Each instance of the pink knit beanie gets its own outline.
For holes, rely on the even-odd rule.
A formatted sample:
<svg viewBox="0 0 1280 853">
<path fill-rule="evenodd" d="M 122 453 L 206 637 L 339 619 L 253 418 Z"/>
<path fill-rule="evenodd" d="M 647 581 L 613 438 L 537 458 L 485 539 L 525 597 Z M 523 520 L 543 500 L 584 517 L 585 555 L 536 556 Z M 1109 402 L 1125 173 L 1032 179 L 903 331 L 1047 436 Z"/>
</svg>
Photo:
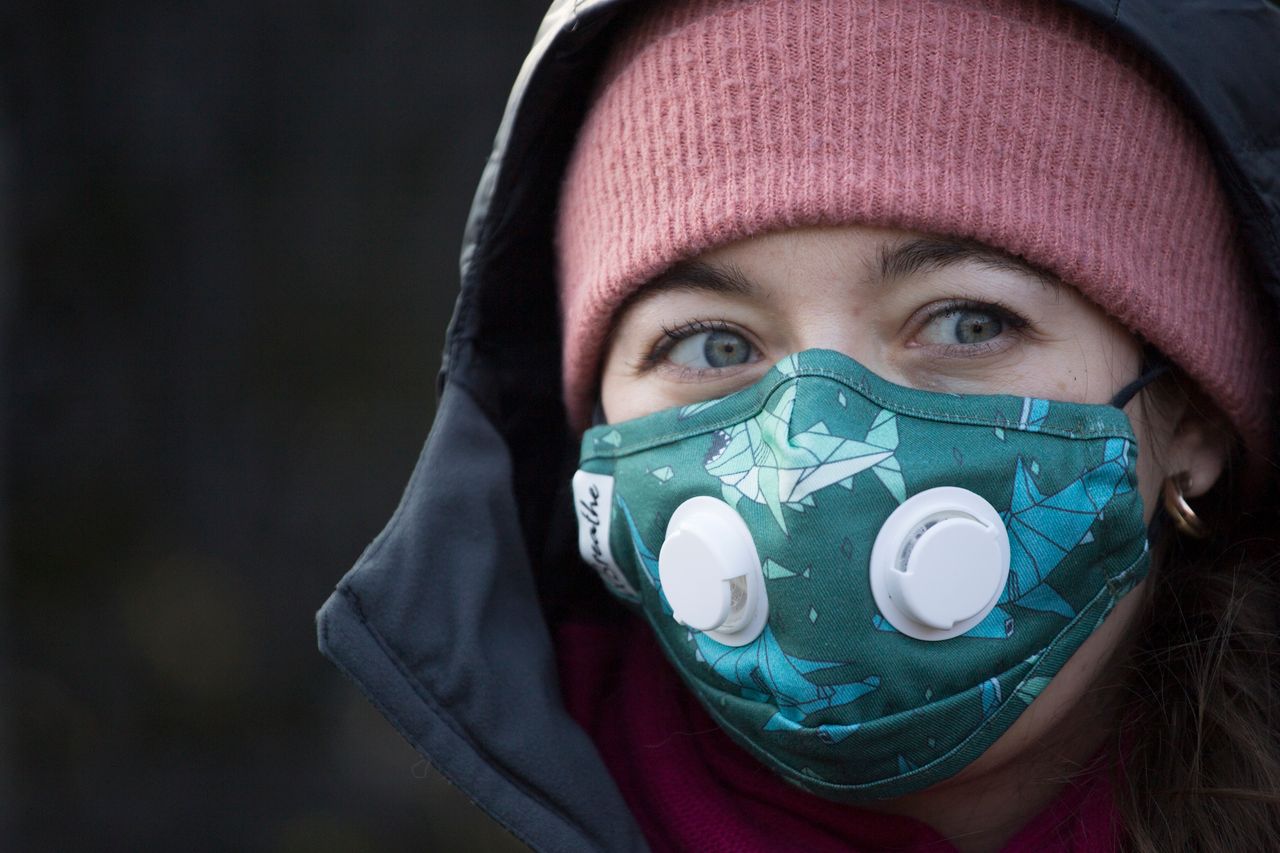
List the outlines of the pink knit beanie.
<svg viewBox="0 0 1280 853">
<path fill-rule="evenodd" d="M 1078 15 L 1043 0 L 690 0 L 645 5 L 614 46 L 568 165 L 557 223 L 567 404 L 575 426 L 585 426 L 596 397 L 604 345 L 619 306 L 639 286 L 677 261 L 753 234 L 799 226 L 858 224 L 895 227 L 982 241 L 1051 271 L 1171 358 L 1217 403 L 1254 452 L 1267 447 L 1270 416 L 1266 358 L 1268 334 L 1239 250 L 1232 218 L 1201 135 L 1184 116 L 1146 61 Z"/>
</svg>

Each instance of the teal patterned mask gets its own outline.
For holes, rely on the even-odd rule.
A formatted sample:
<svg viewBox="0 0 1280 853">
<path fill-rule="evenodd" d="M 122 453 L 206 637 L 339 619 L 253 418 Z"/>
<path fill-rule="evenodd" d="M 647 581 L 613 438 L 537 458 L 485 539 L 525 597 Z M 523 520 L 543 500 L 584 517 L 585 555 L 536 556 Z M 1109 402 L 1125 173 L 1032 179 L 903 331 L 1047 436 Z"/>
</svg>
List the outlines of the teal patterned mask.
<svg viewBox="0 0 1280 853">
<path fill-rule="evenodd" d="M 575 488 L 581 551 L 615 594 L 638 609 L 650 623 L 670 660 L 713 717 L 736 741 L 794 784 L 828 798 L 851 801 L 899 796 L 940 782 L 967 766 L 1001 735 L 1148 569 L 1148 548 L 1135 470 L 1137 449 L 1130 423 L 1120 408 L 999 395 L 950 395 L 895 386 L 840 353 L 813 349 L 785 358 L 754 386 L 724 398 L 591 429 L 584 436 Z"/>
</svg>

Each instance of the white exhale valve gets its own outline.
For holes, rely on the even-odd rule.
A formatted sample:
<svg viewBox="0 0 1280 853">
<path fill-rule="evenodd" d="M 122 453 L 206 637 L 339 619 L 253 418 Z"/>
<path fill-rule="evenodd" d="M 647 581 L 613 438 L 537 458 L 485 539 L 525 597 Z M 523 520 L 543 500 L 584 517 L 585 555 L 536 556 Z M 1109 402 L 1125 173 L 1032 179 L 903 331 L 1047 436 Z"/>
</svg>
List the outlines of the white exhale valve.
<svg viewBox="0 0 1280 853">
<path fill-rule="evenodd" d="M 1006 586 L 1010 564 L 1010 549 L 1006 528 L 998 512 L 981 496 L 960 487 L 939 487 L 914 495 L 890 515 L 875 538 L 870 563 L 870 580 L 873 596 L 883 617 L 901 633 L 922 640 L 945 640 L 965 633 L 989 614 Z"/>
<path fill-rule="evenodd" d="M 683 502 L 670 519 L 659 557 L 659 580 L 675 619 L 725 645 L 742 646 L 756 639 L 763 630 L 768 616 L 768 604 L 761 563 L 748 527 L 741 517 L 725 502 L 709 496 L 698 496 Z"/>
</svg>

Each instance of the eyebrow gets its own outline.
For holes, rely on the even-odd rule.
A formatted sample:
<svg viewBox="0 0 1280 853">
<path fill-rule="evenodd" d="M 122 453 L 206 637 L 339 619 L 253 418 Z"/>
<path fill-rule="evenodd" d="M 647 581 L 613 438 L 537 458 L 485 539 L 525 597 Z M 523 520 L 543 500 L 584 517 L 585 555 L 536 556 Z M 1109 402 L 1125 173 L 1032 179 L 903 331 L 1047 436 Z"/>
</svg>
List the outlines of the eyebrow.
<svg viewBox="0 0 1280 853">
<path fill-rule="evenodd" d="M 686 260 L 678 262 L 628 295 L 613 313 L 608 325 L 604 347 L 608 350 L 622 320 L 633 306 L 666 292 L 698 292 L 739 296 L 751 296 L 757 292 L 756 286 L 733 264 L 714 266 L 695 260 Z"/>
<path fill-rule="evenodd" d="M 1047 286 L 1055 287 L 1061 283 L 1052 273 L 1025 260 L 974 241 L 946 238 L 924 237 L 910 240 L 897 245 L 882 247 L 874 269 L 875 277 L 881 282 L 887 283 L 903 279 L 918 273 L 938 271 L 965 262 L 975 263 L 988 269 L 1009 271 L 1030 276 Z"/>
<path fill-rule="evenodd" d="M 989 269 L 1010 271 L 1027 275 L 1050 287 L 1055 287 L 1061 283 L 1053 274 L 1022 259 L 977 242 L 956 238 L 920 237 L 895 245 L 883 245 L 869 271 L 873 280 L 880 283 L 889 283 L 921 273 L 937 271 L 966 262 L 976 263 Z M 668 292 L 696 292 L 749 297 L 758 291 L 757 286 L 734 264 L 713 265 L 695 260 L 679 261 L 629 295 L 614 314 L 615 322 L 633 305 Z"/>
<path fill-rule="evenodd" d="M 685 260 L 677 263 L 645 284 L 635 295 L 646 299 L 661 293 L 675 291 L 690 291 L 739 296 L 750 296 L 758 290 L 736 265 L 728 264 L 715 266 L 694 260 Z"/>
</svg>

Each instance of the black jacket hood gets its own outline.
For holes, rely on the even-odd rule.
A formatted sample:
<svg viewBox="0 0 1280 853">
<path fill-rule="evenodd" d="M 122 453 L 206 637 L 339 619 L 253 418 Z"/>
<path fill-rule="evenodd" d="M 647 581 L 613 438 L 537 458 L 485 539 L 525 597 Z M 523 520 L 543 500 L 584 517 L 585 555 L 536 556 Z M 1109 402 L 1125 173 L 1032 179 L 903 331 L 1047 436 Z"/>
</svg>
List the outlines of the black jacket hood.
<svg viewBox="0 0 1280 853">
<path fill-rule="evenodd" d="M 645 842 L 589 738 L 562 709 L 549 624 L 576 556 L 567 486 L 578 448 L 567 429 L 560 393 L 560 339 L 555 292 L 552 232 L 559 181 L 605 49 L 610 23 L 628 3 L 621 0 L 557 0 L 548 12 L 512 92 L 469 216 L 461 257 L 461 284 L 439 378 L 438 414 L 399 507 L 318 613 L 319 646 L 434 766 L 516 836 L 537 850 L 645 849 Z M 1147 52 L 1168 74 L 1210 140 L 1227 194 L 1234 205 L 1259 286 L 1280 305 L 1280 4 L 1266 0 L 1069 0 L 1079 9 Z"/>
</svg>

